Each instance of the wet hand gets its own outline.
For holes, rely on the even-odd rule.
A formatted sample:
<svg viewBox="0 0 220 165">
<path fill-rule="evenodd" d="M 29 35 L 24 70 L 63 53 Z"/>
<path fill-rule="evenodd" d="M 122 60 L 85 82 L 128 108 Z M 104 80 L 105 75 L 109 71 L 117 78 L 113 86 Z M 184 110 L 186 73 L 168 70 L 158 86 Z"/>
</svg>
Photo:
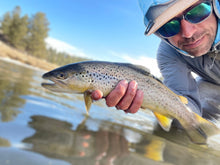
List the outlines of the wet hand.
<svg viewBox="0 0 220 165">
<path fill-rule="evenodd" d="M 110 107 L 114 107 L 114 106 L 118 109 L 123 110 L 127 113 L 136 113 L 139 109 L 140 108 L 143 101 L 143 91 L 139 90 L 138 91 L 138 86 L 135 80 L 128 83 L 126 80 L 121 80 L 123 81 L 120 81 L 114 90 L 113 89 L 106 98 L 106 104 Z M 98 90 L 92 92 L 92 96 L 93 100 L 98 100 L 102 98 L 102 92 Z"/>
</svg>

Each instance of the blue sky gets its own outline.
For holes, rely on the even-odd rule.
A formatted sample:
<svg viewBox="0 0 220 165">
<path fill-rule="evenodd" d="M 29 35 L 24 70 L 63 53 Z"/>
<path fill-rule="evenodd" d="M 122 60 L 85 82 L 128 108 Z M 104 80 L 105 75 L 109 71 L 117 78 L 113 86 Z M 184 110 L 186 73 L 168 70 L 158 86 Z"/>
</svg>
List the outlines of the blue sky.
<svg viewBox="0 0 220 165">
<path fill-rule="evenodd" d="M 116 61 L 136 63 L 147 66 L 150 70 L 154 70 L 156 51 L 160 40 L 155 36 L 146 37 L 144 34 L 145 27 L 143 23 L 143 16 L 138 4 L 138 0 L 16 0 L 0 0 L 1 3 L 0 8 L 0 14 L 1 18 L 6 11 L 12 11 L 17 5 L 21 7 L 22 15 L 27 14 L 31 16 L 38 12 L 44 12 L 50 24 L 50 29 L 48 41 L 51 45 L 58 49 L 65 50 L 79 55 L 83 55 L 96 60 Z"/>
</svg>

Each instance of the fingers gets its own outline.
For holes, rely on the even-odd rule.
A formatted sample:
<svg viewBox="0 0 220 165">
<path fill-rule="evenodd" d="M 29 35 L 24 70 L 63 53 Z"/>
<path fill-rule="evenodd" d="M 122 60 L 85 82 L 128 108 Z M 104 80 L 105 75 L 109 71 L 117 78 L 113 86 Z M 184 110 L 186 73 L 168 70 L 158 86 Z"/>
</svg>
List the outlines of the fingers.
<svg viewBox="0 0 220 165">
<path fill-rule="evenodd" d="M 143 91 L 139 90 L 137 90 L 136 94 L 133 101 L 131 105 L 128 109 L 129 110 L 127 110 L 124 112 L 131 113 L 135 113 L 140 109 L 143 102 L 144 95 Z"/>
<path fill-rule="evenodd" d="M 123 80 L 118 83 L 118 85 L 105 97 L 107 106 L 111 107 L 115 107 L 114 106 L 118 109 L 124 110 L 127 113 L 136 113 L 140 108 L 143 102 L 144 95 L 143 92 L 144 91 L 138 90 L 138 85 L 135 80 L 128 83 L 126 80 Z M 103 93 L 99 90 L 96 90 L 92 92 L 91 96 L 93 100 L 98 100 L 102 98 L 103 97 Z"/>
<path fill-rule="evenodd" d="M 128 86 L 128 82 L 125 80 L 123 80 L 119 82 L 115 89 L 110 92 L 111 93 L 107 95 L 106 100 L 106 104 L 110 107 L 116 106 L 125 94 Z"/>
<path fill-rule="evenodd" d="M 129 84 L 129 85 L 126 92 L 124 96 L 117 105 L 117 108 L 123 110 L 127 110 L 130 106 L 131 105 L 136 94 L 137 88 L 137 83 L 135 81 L 131 81 Z"/>
<path fill-rule="evenodd" d="M 103 96 L 103 95 L 102 91 L 98 90 L 94 90 L 96 91 L 92 91 L 91 96 L 93 100 L 98 100 L 102 98 Z"/>
<path fill-rule="evenodd" d="M 140 108 L 143 102 L 143 100 L 144 96 L 143 91 L 137 89 L 138 87 L 136 81 L 131 81 L 129 84 L 127 81 L 123 80 L 119 82 L 119 83 L 116 87 L 106 98 L 106 103 L 109 107 L 113 107 L 114 106 L 118 109 L 124 110 L 127 113 L 136 113 Z"/>
</svg>

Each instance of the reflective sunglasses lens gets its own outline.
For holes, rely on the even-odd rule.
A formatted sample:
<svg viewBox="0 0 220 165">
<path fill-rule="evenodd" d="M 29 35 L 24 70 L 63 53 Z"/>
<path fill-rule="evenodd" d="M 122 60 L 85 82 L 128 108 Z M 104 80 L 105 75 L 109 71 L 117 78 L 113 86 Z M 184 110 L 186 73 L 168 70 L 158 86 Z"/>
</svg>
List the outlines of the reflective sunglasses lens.
<svg viewBox="0 0 220 165">
<path fill-rule="evenodd" d="M 192 23 L 198 23 L 204 20 L 211 14 L 212 10 L 212 8 L 210 2 L 205 2 L 203 3 L 202 3 L 192 9 L 186 13 L 185 18 L 188 21 Z"/>
<path fill-rule="evenodd" d="M 170 37 L 175 35 L 179 33 L 180 27 L 180 21 L 176 19 L 172 20 L 161 27 L 158 31 L 161 36 L 166 37 Z"/>
</svg>

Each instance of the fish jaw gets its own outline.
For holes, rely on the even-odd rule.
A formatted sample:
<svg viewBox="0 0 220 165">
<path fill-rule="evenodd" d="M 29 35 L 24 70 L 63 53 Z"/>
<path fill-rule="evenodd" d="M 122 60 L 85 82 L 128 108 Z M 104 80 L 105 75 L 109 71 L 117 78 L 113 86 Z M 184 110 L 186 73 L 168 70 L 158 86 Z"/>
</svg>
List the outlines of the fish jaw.
<svg viewBox="0 0 220 165">
<path fill-rule="evenodd" d="M 51 83 L 42 83 L 41 86 L 51 91 L 56 92 L 61 92 L 70 93 L 70 91 L 67 84 L 64 83 L 64 81 L 61 81 L 54 78 L 53 77 L 49 78 L 44 78 L 43 76 L 43 78 L 51 81 Z"/>
<path fill-rule="evenodd" d="M 73 75 L 69 76 L 68 77 L 64 79 L 60 79 L 54 76 L 53 72 L 48 72 L 42 76 L 43 79 L 51 81 L 53 83 L 43 83 L 41 84 L 42 86 L 43 87 L 54 92 L 74 93 L 81 94 L 89 90 L 90 84 L 89 82 L 82 78 L 83 77 Z"/>
</svg>

